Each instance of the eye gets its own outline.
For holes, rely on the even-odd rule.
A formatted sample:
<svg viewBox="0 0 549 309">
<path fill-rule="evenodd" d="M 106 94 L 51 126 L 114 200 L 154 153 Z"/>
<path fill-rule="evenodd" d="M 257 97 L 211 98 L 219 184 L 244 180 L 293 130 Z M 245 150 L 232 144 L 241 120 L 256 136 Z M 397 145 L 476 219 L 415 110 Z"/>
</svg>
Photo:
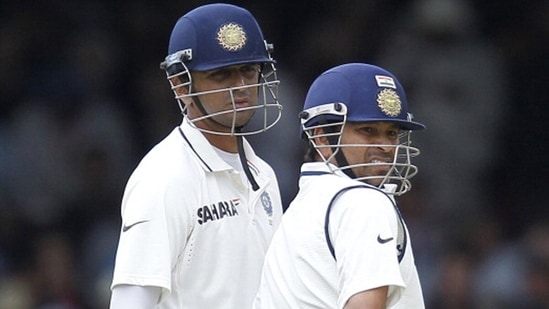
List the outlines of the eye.
<svg viewBox="0 0 549 309">
<path fill-rule="evenodd" d="M 254 78 L 259 71 L 259 65 L 255 64 L 250 64 L 252 65 L 245 65 L 240 68 L 240 71 L 242 75 L 246 78 Z"/>
<path fill-rule="evenodd" d="M 224 79 L 229 78 L 231 74 L 231 70 L 226 68 L 223 68 L 213 71 L 209 74 L 209 78 L 220 81 Z"/>
<path fill-rule="evenodd" d="M 255 64 L 251 64 L 247 65 L 243 65 L 238 67 L 232 67 L 222 68 L 212 71 L 208 74 L 208 78 L 218 82 L 223 82 L 223 81 L 237 76 L 238 75 L 245 79 L 253 79 L 257 78 L 257 75 L 259 71 L 259 65 Z"/>
<path fill-rule="evenodd" d="M 398 138 L 400 134 L 400 130 L 390 130 L 387 132 L 388 136 L 389 136 L 393 138 Z"/>
<path fill-rule="evenodd" d="M 366 135 L 373 135 L 376 131 L 373 127 L 367 126 L 363 126 L 365 127 L 360 127 L 360 129 L 359 130 Z"/>
</svg>

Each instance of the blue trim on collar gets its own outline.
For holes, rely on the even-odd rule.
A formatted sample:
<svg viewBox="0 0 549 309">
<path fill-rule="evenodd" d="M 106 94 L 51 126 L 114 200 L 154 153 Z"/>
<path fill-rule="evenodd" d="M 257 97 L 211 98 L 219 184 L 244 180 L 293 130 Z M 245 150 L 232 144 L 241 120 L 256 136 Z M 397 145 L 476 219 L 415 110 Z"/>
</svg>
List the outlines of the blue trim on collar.
<svg viewBox="0 0 549 309">
<path fill-rule="evenodd" d="M 211 167 L 203 160 L 185 135 L 183 131 L 179 125 L 178 129 L 181 135 L 195 154 L 200 160 L 208 170 L 208 171 L 212 172 L 213 171 Z"/>
<path fill-rule="evenodd" d="M 328 174 L 333 174 L 329 172 L 319 171 L 305 171 L 300 173 L 300 176 L 316 176 Z"/>
</svg>

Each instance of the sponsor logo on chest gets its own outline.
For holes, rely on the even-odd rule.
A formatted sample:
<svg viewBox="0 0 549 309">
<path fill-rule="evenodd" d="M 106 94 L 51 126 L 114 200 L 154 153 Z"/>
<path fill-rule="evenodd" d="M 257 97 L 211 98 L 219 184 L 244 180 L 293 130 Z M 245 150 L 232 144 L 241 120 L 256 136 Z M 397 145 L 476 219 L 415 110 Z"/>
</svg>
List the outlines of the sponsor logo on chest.
<svg viewBox="0 0 549 309">
<path fill-rule="evenodd" d="M 222 201 L 209 205 L 205 205 L 197 209 L 197 215 L 198 219 L 197 222 L 201 225 L 209 222 L 223 219 L 223 218 L 236 216 L 239 214 L 237 208 L 240 204 L 240 198 L 234 198 L 227 201 Z"/>
</svg>

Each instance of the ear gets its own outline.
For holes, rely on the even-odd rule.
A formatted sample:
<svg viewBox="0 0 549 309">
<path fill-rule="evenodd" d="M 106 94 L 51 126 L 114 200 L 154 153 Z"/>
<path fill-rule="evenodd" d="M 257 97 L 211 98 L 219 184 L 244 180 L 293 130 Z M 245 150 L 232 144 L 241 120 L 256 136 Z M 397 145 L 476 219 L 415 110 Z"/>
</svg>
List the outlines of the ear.
<svg viewBox="0 0 549 309">
<path fill-rule="evenodd" d="M 181 85 L 182 83 L 179 77 L 172 77 L 171 79 L 171 83 L 172 83 L 178 96 L 180 95 L 184 95 L 188 93 L 188 91 L 187 87 Z"/>
<path fill-rule="evenodd" d="M 324 145 L 329 144 L 327 137 L 324 135 L 326 134 L 324 128 L 314 128 L 313 131 L 313 136 L 315 136 L 314 141 L 317 145 Z"/>
<path fill-rule="evenodd" d="M 329 145 L 330 144 L 328 139 L 324 128 L 316 128 L 314 129 L 313 130 L 313 136 L 315 136 L 314 141 L 317 146 L 325 145 Z M 332 152 L 332 151 L 331 147 L 321 147 L 317 150 L 319 150 L 325 159 L 331 156 Z"/>
<path fill-rule="evenodd" d="M 178 98 L 186 105 L 191 104 L 192 100 L 189 98 L 182 98 L 182 96 L 187 95 L 189 90 L 187 86 L 183 86 L 181 81 L 179 77 L 172 77 L 171 81 L 174 87 L 174 91 Z"/>
</svg>

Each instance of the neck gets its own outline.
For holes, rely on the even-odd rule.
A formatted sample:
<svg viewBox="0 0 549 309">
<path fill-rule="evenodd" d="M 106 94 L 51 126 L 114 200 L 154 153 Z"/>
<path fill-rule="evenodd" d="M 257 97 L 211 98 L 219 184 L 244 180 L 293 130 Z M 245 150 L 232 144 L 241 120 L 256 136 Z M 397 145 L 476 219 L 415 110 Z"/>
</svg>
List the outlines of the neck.
<svg viewBox="0 0 549 309">
<path fill-rule="evenodd" d="M 218 148 L 224 151 L 231 153 L 236 153 L 238 152 L 236 136 L 221 135 L 204 132 L 203 133 L 204 135 L 209 142 L 209 143 Z"/>
<path fill-rule="evenodd" d="M 236 136 L 221 134 L 210 133 L 205 131 L 201 131 L 208 141 L 214 146 L 224 151 L 234 153 L 238 152 Z M 223 130 L 229 130 L 224 126 L 223 126 L 211 118 L 207 118 L 199 121 L 193 122 L 193 117 L 188 115 L 188 118 L 198 129 L 207 130 L 215 132 L 223 132 Z"/>
</svg>

